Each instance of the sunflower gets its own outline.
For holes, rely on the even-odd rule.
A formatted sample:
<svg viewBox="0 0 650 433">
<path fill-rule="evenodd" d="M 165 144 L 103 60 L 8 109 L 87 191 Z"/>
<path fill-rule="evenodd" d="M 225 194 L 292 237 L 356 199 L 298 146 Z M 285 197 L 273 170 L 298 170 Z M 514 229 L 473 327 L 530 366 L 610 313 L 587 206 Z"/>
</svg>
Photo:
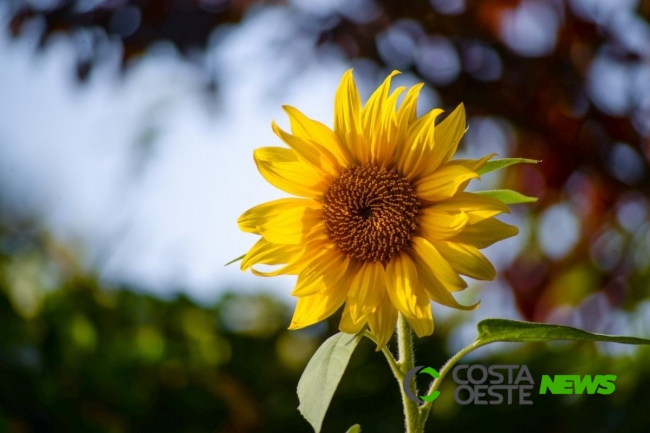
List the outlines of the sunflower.
<svg viewBox="0 0 650 433">
<path fill-rule="evenodd" d="M 517 229 L 493 217 L 510 209 L 499 200 L 464 191 L 470 181 L 479 177 L 477 172 L 494 154 L 478 159 L 451 159 L 466 128 L 465 112 L 462 104 L 436 124 L 443 110 L 435 109 L 418 118 L 415 108 L 422 83 L 409 88 L 398 108 L 398 98 L 406 90 L 403 86 L 390 93 L 391 78 L 400 72 L 393 71 L 363 106 L 350 69 L 344 75 L 336 93 L 333 130 L 290 106 L 283 107 L 290 120 L 291 134 L 272 122 L 272 129 L 288 147 L 265 147 L 254 150 L 254 159 L 260 173 L 272 185 L 293 196 L 261 204 L 245 212 L 237 221 L 241 230 L 262 236 L 242 259 L 241 268 L 260 276 L 297 275 L 297 283 L 292 293 L 298 300 L 289 329 L 303 328 L 327 318 L 344 305 L 339 327 L 342 332 L 356 333 L 368 325 L 380 348 L 386 344 L 395 329 L 398 312 L 402 314 L 419 337 L 430 335 L 434 328 L 430 300 L 455 309 L 474 309 L 479 305 L 462 306 L 451 294 L 468 287 L 461 275 L 481 280 L 493 280 L 496 270 L 479 250 L 518 233 Z M 255 269 L 254 265 L 281 265 L 270 273 Z"/>
</svg>

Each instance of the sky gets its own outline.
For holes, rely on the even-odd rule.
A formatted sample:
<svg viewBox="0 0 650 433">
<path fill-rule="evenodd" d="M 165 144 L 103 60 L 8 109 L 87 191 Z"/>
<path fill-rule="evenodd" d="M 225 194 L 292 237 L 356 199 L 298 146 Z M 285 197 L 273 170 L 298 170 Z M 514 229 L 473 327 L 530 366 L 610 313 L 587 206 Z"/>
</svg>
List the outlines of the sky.
<svg viewBox="0 0 650 433">
<path fill-rule="evenodd" d="M 290 104 L 331 126 L 334 93 L 343 72 L 354 66 L 362 94 L 368 95 L 381 72 L 369 62 L 348 63 L 337 50 L 314 50 L 315 33 L 310 34 L 287 8 L 265 8 L 248 15 L 241 25 L 217 30 L 206 54 L 196 64 L 183 60 L 173 47 L 163 43 L 153 47 L 142 58 L 130 63 L 124 75 L 116 69 L 121 47 L 114 42 L 101 65 L 93 71 L 87 83 L 77 83 L 74 73 L 76 50 L 84 37 L 56 36 L 39 52 L 34 51 L 38 25 L 14 40 L 3 30 L 0 34 L 0 100 L 4 101 L 0 121 L 0 190 L 3 203 L 22 216 L 35 216 L 56 238 L 76 249 L 88 269 L 96 269 L 106 281 L 132 284 L 162 295 L 181 289 L 198 299 L 209 299 L 230 285 L 242 290 L 269 290 L 286 294 L 293 277 L 265 279 L 242 273 L 236 264 L 224 268 L 224 264 L 245 252 L 257 237 L 238 231 L 236 217 L 256 204 L 285 196 L 262 179 L 251 158 L 256 147 L 281 144 L 270 129 L 274 119 L 283 127 L 289 127 L 280 105 Z M 420 104 L 422 109 L 432 108 L 437 96 L 428 88 Z M 216 80 L 218 94 L 212 96 L 204 90 L 208 79 Z M 414 77 L 402 76 L 397 82 L 414 84 Z"/>
</svg>

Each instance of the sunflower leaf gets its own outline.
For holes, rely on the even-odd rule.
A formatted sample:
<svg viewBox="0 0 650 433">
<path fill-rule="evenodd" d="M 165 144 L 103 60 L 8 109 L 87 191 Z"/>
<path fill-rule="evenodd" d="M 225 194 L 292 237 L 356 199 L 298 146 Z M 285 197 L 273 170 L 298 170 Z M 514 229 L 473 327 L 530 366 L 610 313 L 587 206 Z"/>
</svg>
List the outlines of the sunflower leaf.
<svg viewBox="0 0 650 433">
<path fill-rule="evenodd" d="M 485 196 L 497 199 L 501 201 L 505 204 L 515 204 L 535 202 L 538 200 L 536 197 L 530 197 L 522 194 L 516 191 L 504 189 L 497 190 L 492 190 L 478 191 L 475 193 Z"/>
<path fill-rule="evenodd" d="M 345 432 L 348 433 L 361 433 L 361 428 L 359 424 L 356 424 L 352 426 Z"/>
<path fill-rule="evenodd" d="M 610 335 L 593 333 L 567 326 L 530 322 L 526 322 L 504 319 L 487 319 L 478 323 L 477 327 L 478 331 L 478 336 L 476 340 L 479 346 L 495 342 L 542 342 L 560 340 L 571 340 L 590 341 L 613 342 L 627 344 L 646 344 L 650 345 L 650 339 L 625 336 L 614 336 Z"/>
<path fill-rule="evenodd" d="M 316 433 L 320 432 L 324 417 L 336 389 L 346 368 L 352 354 L 362 337 L 360 334 L 354 335 L 343 333 L 338 333 L 328 339 L 320 346 L 307 365 L 298 383 L 297 392 L 300 403 L 298 408 L 302 415 L 312 426 Z"/>
<path fill-rule="evenodd" d="M 499 159 L 488 161 L 482 168 L 477 171 L 478 174 L 481 175 L 497 170 L 504 168 L 511 165 L 522 163 L 528 163 L 535 164 L 541 162 L 537 160 L 532 159 L 520 158 L 502 158 L 504 159 Z"/>
<path fill-rule="evenodd" d="M 242 255 L 230 261 L 223 266 L 227 266 L 238 261 L 242 260 L 246 255 L 247 254 L 242 254 Z"/>
</svg>

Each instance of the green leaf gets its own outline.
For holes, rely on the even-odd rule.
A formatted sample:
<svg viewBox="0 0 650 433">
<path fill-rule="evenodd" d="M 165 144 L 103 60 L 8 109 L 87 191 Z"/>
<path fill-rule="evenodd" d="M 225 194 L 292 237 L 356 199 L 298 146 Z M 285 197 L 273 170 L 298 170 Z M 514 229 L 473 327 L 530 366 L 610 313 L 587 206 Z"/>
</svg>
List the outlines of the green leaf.
<svg viewBox="0 0 650 433">
<path fill-rule="evenodd" d="M 307 365 L 298 383 L 297 392 L 300 403 L 298 409 L 304 417 L 312 426 L 316 433 L 320 432 L 324 417 L 334 393 L 346 368 L 352 354 L 362 337 L 360 334 L 355 335 L 343 333 L 338 333 L 328 339 L 320 346 Z"/>
<path fill-rule="evenodd" d="M 478 323 L 478 336 L 476 340 L 480 346 L 495 342 L 542 342 L 560 340 L 570 340 L 591 341 L 612 342 L 628 344 L 650 344 L 650 339 L 624 336 L 615 336 L 602 334 L 592 333 L 575 328 L 567 326 L 510 320 L 504 319 L 487 319 Z"/>
<path fill-rule="evenodd" d="M 232 260 L 224 265 L 225 266 L 227 266 L 238 261 L 242 260 L 246 255 L 247 254 L 244 254 Z"/>
<path fill-rule="evenodd" d="M 488 161 L 482 168 L 477 171 L 478 174 L 481 175 L 497 170 L 504 168 L 511 165 L 522 163 L 530 163 L 535 164 L 541 161 L 531 159 L 519 158 L 502 158 L 504 159 L 499 159 Z"/>
<path fill-rule="evenodd" d="M 536 197 L 532 197 L 526 196 L 518 192 L 511 190 L 502 189 L 498 190 L 492 190 L 478 191 L 475 193 L 485 196 L 497 199 L 501 201 L 505 204 L 515 204 L 535 202 L 538 200 Z"/>
<path fill-rule="evenodd" d="M 346 431 L 346 433 L 361 433 L 361 428 L 359 424 L 355 424 Z"/>
</svg>

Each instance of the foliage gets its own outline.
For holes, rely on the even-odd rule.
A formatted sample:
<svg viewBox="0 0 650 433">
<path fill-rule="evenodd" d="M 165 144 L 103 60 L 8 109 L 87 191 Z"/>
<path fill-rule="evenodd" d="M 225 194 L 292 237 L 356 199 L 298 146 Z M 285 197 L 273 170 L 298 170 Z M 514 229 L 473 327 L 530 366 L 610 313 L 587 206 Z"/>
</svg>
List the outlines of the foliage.
<svg viewBox="0 0 650 433">
<path fill-rule="evenodd" d="M 339 333 L 331 337 L 322 344 L 311 359 L 301 376 L 297 389 L 300 402 L 299 410 L 314 428 L 319 433 L 325 414 L 336 389 L 345 371 L 351 356 L 361 339 L 361 335 L 354 335 Z"/>
<path fill-rule="evenodd" d="M 300 373 L 319 344 L 335 329 L 339 318 L 331 318 L 331 327 L 317 326 L 298 333 L 284 330 L 289 318 L 286 306 L 268 296 L 226 295 L 210 306 L 200 305 L 182 296 L 164 301 L 126 287 L 116 288 L 103 285 L 93 276 L 75 270 L 60 249 L 44 237 L 25 227 L 0 230 L 0 430 L 13 432 L 67 431 L 127 432 L 131 431 L 308 432 L 313 430 L 298 412 L 295 392 Z M 650 385 L 647 351 L 614 359 L 599 355 L 591 343 L 548 347 L 531 345 L 487 360 L 490 364 L 526 363 L 534 376 L 578 371 L 582 374 L 610 373 L 619 375 L 615 394 L 569 400 L 540 395 L 531 406 L 475 406 L 461 407 L 453 404 L 453 389 L 443 387 L 434 407 L 434 420 L 429 422 L 439 430 L 476 431 L 518 432 L 524 424 L 531 432 L 594 430 L 606 425 L 607 431 L 634 432 L 649 426 L 645 410 L 650 401 L 645 389 Z M 373 343 L 365 339 L 357 347 L 331 403 L 322 431 L 342 432 L 359 422 L 364 431 L 393 432 L 402 428 L 402 415 L 395 402 L 400 398 L 387 365 Z M 41 306 L 27 315 L 15 298 L 16 268 L 36 286 L 54 278 L 57 284 L 43 289 Z M 415 341 L 418 358 L 440 366 L 448 357 L 444 344 L 448 330 L 441 326 L 434 336 Z M 230 315 L 238 303 L 255 314 L 245 318 Z M 40 266 L 25 266 L 34 261 Z"/>
</svg>

